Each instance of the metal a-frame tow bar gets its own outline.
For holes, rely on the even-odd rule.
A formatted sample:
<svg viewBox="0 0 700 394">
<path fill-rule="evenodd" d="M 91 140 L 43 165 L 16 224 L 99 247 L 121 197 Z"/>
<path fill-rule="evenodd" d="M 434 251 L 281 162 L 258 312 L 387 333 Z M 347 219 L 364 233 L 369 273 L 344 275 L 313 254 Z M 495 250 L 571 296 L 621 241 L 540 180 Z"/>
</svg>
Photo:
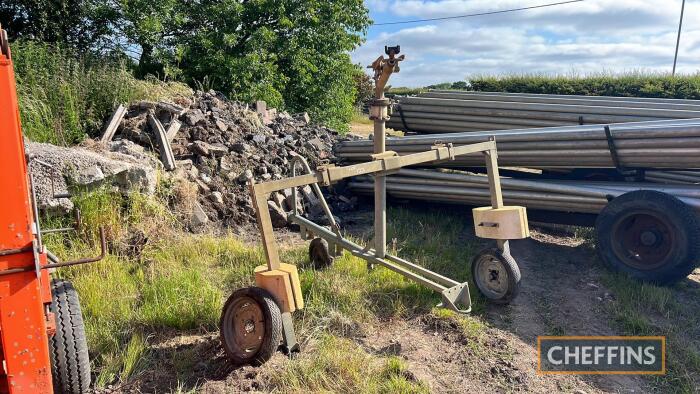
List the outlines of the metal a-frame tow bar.
<svg viewBox="0 0 700 394">
<path fill-rule="evenodd" d="M 292 188 L 294 212 L 290 216 L 291 222 L 298 224 L 303 239 L 315 238 L 310 247 L 310 257 L 323 255 L 328 262 L 343 249 L 373 265 L 380 265 L 440 293 L 442 297 L 441 306 L 463 314 L 472 311 L 468 284 L 459 282 L 398 257 L 386 253 L 386 176 L 404 167 L 429 162 L 451 160 L 460 155 L 483 153 L 488 174 L 492 206 L 473 209 L 476 236 L 497 240 L 497 247 L 483 251 L 474 258 L 472 270 L 477 287 L 488 298 L 496 302 L 508 302 L 516 295 L 521 273 L 509 252 L 508 239 L 520 239 L 529 236 L 525 207 L 503 206 L 497 162 L 496 144 L 494 140 L 462 146 L 435 144 L 430 151 L 399 156 L 395 152 L 385 151 L 385 123 L 388 119 L 389 100 L 384 97 L 384 89 L 391 74 L 399 71 L 399 62 L 405 59 L 397 56 L 400 50 L 399 46 L 384 48 L 388 58 L 381 56 L 370 66 L 375 72 L 375 98 L 372 103 L 370 117 L 375 123 L 373 161 L 344 167 L 330 165 L 322 166 L 313 171 L 301 156 L 295 155 L 292 160 L 292 178 L 249 184 L 266 257 L 268 263 L 255 268 L 256 286 L 234 291 L 225 304 L 220 320 L 221 340 L 226 353 L 234 364 L 262 365 L 280 348 L 287 354 L 299 351 L 293 325 L 292 313 L 304 307 L 298 273 L 295 265 L 281 263 L 279 256 L 267 203 L 270 193 Z M 327 186 L 342 179 L 371 173 L 375 178 L 375 215 L 373 248 L 364 247 L 344 238 L 321 192 L 320 185 Z M 303 217 L 297 210 L 297 188 L 310 185 L 330 223 L 330 230 Z M 300 175 L 296 174 L 298 166 L 305 172 Z"/>
</svg>

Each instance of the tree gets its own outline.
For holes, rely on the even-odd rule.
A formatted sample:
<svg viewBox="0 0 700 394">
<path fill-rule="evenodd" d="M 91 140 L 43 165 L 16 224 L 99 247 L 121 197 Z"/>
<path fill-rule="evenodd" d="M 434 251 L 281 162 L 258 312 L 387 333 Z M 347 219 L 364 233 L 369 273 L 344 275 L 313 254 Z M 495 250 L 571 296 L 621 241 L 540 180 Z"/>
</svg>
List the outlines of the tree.
<svg viewBox="0 0 700 394">
<path fill-rule="evenodd" d="M 14 0 L 0 2 L 0 24 L 6 29 L 11 40 L 22 38 L 37 40 L 58 44 L 82 52 L 104 49 L 113 24 L 117 20 L 118 12 L 115 4 L 109 1 L 91 0 Z"/>
<path fill-rule="evenodd" d="M 283 107 L 291 111 L 309 111 L 315 120 L 324 121 L 335 127 L 345 124 L 352 117 L 352 106 L 355 96 L 353 77 L 355 70 L 347 54 L 361 43 L 363 33 L 369 24 L 368 12 L 362 0 L 295 0 L 219 1 L 207 0 L 202 3 L 190 34 L 183 37 L 178 45 L 181 55 L 178 60 L 185 77 L 191 82 L 209 79 L 217 88 L 240 100 L 266 99 L 272 106 Z"/>
<path fill-rule="evenodd" d="M 361 65 L 356 66 L 358 69 L 354 77 L 355 86 L 357 92 L 355 102 L 354 104 L 356 108 L 360 108 L 369 100 L 374 97 L 374 86 L 373 79 L 362 69 Z"/>
<path fill-rule="evenodd" d="M 12 38 L 22 37 L 66 44 L 81 51 L 89 50 L 103 54 L 109 49 L 138 55 L 137 77 L 152 74 L 162 78 L 180 78 L 194 86 L 206 82 L 207 86 L 224 92 L 232 98 L 244 101 L 265 100 L 272 106 L 296 112 L 308 111 L 315 120 L 337 127 L 344 126 L 352 117 L 352 106 L 356 96 L 355 76 L 357 71 L 348 54 L 359 45 L 370 22 L 363 0 L 44 0 L 17 0 L 10 4 L 0 3 L 0 22 L 11 27 Z"/>
<path fill-rule="evenodd" d="M 119 29 L 128 44 L 140 46 L 140 52 L 138 60 L 137 75 L 142 76 L 150 74 L 166 77 L 175 77 L 180 74 L 173 65 L 174 55 L 173 50 L 179 42 L 181 34 L 186 34 L 187 21 L 198 14 L 191 2 L 184 2 L 180 0 L 121 0 L 119 11 Z"/>
</svg>

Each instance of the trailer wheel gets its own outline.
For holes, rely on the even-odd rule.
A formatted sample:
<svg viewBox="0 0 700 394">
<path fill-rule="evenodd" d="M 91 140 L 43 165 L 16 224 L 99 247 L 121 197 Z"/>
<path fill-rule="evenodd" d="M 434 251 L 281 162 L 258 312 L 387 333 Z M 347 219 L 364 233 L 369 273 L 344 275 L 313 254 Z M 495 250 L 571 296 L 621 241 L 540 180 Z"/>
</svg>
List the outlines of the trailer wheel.
<svg viewBox="0 0 700 394">
<path fill-rule="evenodd" d="M 329 246 L 327 241 L 321 238 L 315 238 L 310 242 L 309 249 L 309 260 L 313 263 L 314 267 L 318 269 L 327 267 L 332 265 L 334 259 L 331 255 L 329 250 Z"/>
<path fill-rule="evenodd" d="M 83 319 L 77 292 L 69 281 L 58 279 L 54 279 L 51 284 L 52 290 L 52 302 L 50 308 L 55 315 L 56 325 L 56 332 L 49 340 L 50 356 L 52 371 L 54 393 L 76 394 L 88 392 L 91 379 L 90 363 Z"/>
<path fill-rule="evenodd" d="M 695 269 L 700 261 L 700 223 L 694 210 L 676 197 L 657 191 L 641 190 L 627 193 L 612 200 L 601 212 L 596 221 L 598 251 L 602 260 L 615 270 L 623 272 L 637 279 L 660 284 L 671 283 L 686 277 Z"/>
<path fill-rule="evenodd" d="M 499 250 L 490 248 L 482 251 L 473 258 L 471 270 L 473 278 L 478 289 L 486 298 L 495 303 L 502 304 L 506 304 L 512 301 L 517 295 L 519 291 L 521 276 L 519 268 L 515 260 L 509 254 L 505 254 Z"/>
<path fill-rule="evenodd" d="M 227 355 L 235 366 L 244 365 L 260 366 L 270 359 L 277 350 L 282 340 L 282 319 L 280 309 L 270 293 L 260 287 L 250 287 L 236 290 L 227 300 L 222 311 L 220 322 L 220 335 L 222 344 Z"/>
</svg>

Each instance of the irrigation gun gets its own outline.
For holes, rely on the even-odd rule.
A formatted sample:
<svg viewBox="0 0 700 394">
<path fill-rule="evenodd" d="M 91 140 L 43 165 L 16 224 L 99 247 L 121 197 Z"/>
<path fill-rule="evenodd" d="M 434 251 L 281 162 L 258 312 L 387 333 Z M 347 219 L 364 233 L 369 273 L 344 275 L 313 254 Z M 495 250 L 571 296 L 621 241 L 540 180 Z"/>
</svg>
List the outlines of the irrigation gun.
<svg viewBox="0 0 700 394">
<path fill-rule="evenodd" d="M 462 313 L 471 312 L 471 302 L 468 284 L 459 282 L 396 256 L 388 254 L 386 248 L 386 177 L 405 167 L 430 162 L 451 161 L 462 155 L 480 153 L 487 168 L 491 206 L 473 209 L 476 236 L 496 240 L 496 247 L 487 249 L 478 254 L 472 263 L 472 270 L 477 287 L 487 298 L 500 303 L 508 302 L 517 294 L 520 278 L 519 268 L 510 254 L 508 240 L 529 237 L 525 207 L 503 205 L 498 167 L 496 143 L 493 138 L 458 147 L 450 144 L 435 144 L 425 151 L 401 156 L 385 149 L 386 129 L 390 100 L 384 96 L 385 87 L 391 75 L 399 70 L 399 63 L 404 60 L 404 55 L 399 56 L 400 46 L 384 48 L 388 57 L 380 56 L 369 67 L 374 70 L 375 97 L 371 104 L 370 117 L 374 122 L 374 149 L 369 162 L 342 167 L 323 165 L 313 171 L 302 157 L 296 155 L 292 161 L 292 177 L 263 183 L 250 182 L 250 192 L 252 196 L 267 263 L 254 269 L 256 286 L 235 290 L 223 307 L 220 324 L 223 347 L 234 364 L 262 365 L 279 349 L 287 353 L 297 352 L 299 348 L 294 331 L 292 313 L 305 307 L 296 265 L 281 263 L 274 237 L 267 201 L 271 193 L 292 188 L 294 211 L 290 217 L 291 222 L 298 225 L 303 239 L 312 239 L 309 250 L 310 258 L 330 263 L 343 249 L 373 265 L 382 266 L 441 294 L 441 306 Z M 320 186 L 329 186 L 337 181 L 362 175 L 371 175 L 374 179 L 374 241 L 365 248 L 344 237 L 321 192 Z M 322 207 L 330 226 L 326 228 L 303 217 L 296 209 L 297 187 L 311 186 Z M 299 175 L 295 174 L 298 168 L 304 172 Z"/>
</svg>

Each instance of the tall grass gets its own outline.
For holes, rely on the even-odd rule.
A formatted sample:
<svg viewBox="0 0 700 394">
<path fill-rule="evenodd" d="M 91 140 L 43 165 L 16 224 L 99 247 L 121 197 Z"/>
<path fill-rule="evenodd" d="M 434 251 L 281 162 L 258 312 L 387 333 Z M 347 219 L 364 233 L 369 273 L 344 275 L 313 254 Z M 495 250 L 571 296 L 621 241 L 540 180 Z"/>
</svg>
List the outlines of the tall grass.
<svg viewBox="0 0 700 394">
<path fill-rule="evenodd" d="M 94 137 L 99 135 L 104 122 L 117 105 L 144 99 L 165 99 L 176 96 L 188 94 L 189 88 L 179 83 L 163 82 L 153 79 L 139 80 L 134 77 L 125 63 L 114 60 L 79 57 L 62 48 L 44 43 L 29 41 L 12 43 L 12 51 L 17 81 L 22 123 L 24 134 L 31 140 L 63 145 L 70 145 L 80 142 L 87 136 Z"/>
</svg>

